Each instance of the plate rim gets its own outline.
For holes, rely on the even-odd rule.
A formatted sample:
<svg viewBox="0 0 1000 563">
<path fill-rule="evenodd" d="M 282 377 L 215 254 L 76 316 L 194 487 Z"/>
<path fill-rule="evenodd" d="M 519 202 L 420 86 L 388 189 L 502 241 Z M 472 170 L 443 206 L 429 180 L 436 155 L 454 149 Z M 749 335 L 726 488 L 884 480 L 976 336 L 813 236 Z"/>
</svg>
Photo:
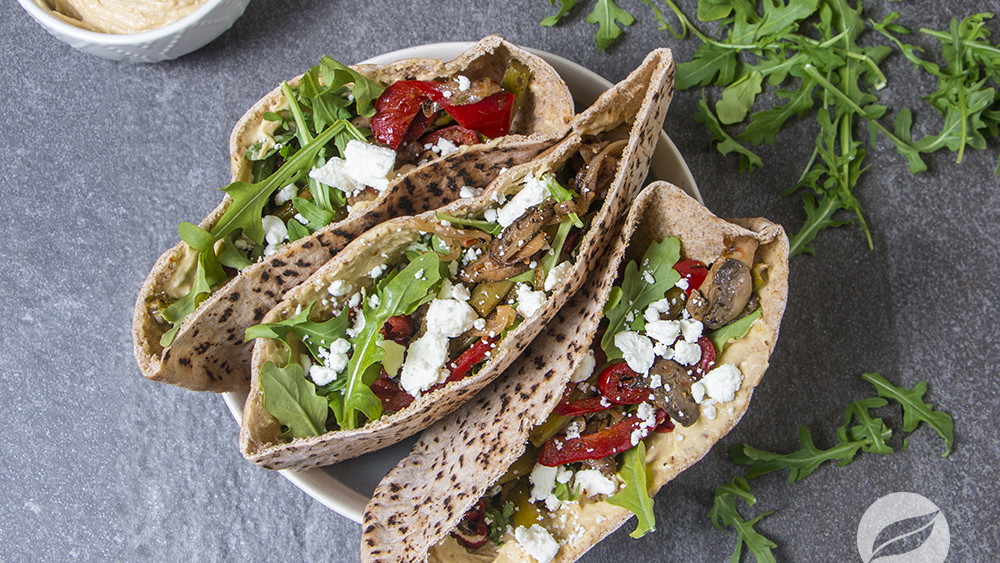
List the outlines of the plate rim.
<svg viewBox="0 0 1000 563">
<path fill-rule="evenodd" d="M 357 523 L 361 523 L 365 506 L 370 499 L 339 481 L 321 468 L 302 471 L 286 469 L 277 471 L 282 476 L 308 495 L 328 508 Z M 594 98 L 614 84 L 597 73 L 577 63 L 558 55 L 535 48 L 524 48 L 551 64 L 569 85 L 574 96 L 583 88 Z M 700 202 L 704 203 L 694 178 L 682 155 L 668 135 L 661 129 L 659 141 L 653 155 L 654 160 L 650 167 L 656 178 L 662 179 L 664 167 L 676 166 L 676 184 Z M 366 59 L 357 64 L 384 64 L 406 58 L 438 58 L 444 60 L 454 57 L 475 43 L 470 41 L 432 43 L 395 50 Z M 226 405 L 238 424 L 242 422 L 242 411 L 248 392 L 228 392 L 222 394 Z M 656 163 L 657 154 L 664 161 Z M 572 87 L 577 83 L 577 91 Z M 589 84 L 580 85 L 581 81 Z"/>
</svg>

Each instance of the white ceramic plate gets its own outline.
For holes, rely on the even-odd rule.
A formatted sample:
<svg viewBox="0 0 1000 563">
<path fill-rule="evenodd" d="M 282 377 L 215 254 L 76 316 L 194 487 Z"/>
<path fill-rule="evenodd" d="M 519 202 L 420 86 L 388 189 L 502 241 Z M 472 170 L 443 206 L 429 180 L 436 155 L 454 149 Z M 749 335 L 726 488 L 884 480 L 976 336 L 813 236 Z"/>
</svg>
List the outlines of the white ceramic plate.
<svg viewBox="0 0 1000 563">
<path fill-rule="evenodd" d="M 412 437 L 393 446 L 331 466 L 305 471 L 280 470 L 282 475 L 313 498 L 334 511 L 356 522 L 361 522 L 364 509 L 378 483 L 409 451 L 417 437 Z M 571 61 L 553 54 L 531 49 L 533 53 L 545 59 L 566 81 L 580 110 L 597 99 L 602 92 L 611 87 L 612 83 L 593 72 Z M 693 177 L 676 147 L 665 133 L 661 133 L 659 142 L 652 157 L 649 179 L 670 181 L 701 201 L 701 197 Z M 405 58 L 433 58 L 449 60 L 457 56 L 473 43 L 467 42 L 450 42 L 413 47 L 380 55 L 362 62 L 384 64 Z M 237 421 L 241 420 L 243 407 L 247 393 L 225 393 L 224 398 L 229 409 Z"/>
</svg>

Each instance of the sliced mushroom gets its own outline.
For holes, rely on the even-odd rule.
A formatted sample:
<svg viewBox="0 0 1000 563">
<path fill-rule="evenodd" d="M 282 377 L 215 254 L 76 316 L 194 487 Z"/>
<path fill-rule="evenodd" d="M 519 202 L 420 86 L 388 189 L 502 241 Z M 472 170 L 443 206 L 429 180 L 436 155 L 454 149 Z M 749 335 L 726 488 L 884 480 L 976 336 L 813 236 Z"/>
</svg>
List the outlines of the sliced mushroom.
<svg viewBox="0 0 1000 563">
<path fill-rule="evenodd" d="M 597 194 L 597 186 L 610 185 L 617 170 L 618 163 L 626 145 L 626 140 L 612 142 L 591 158 L 587 159 L 587 164 L 581 171 L 585 171 L 582 177 L 578 174 L 575 187 L 581 196 L 577 203 L 577 213 L 582 214 L 586 213 Z"/>
<path fill-rule="evenodd" d="M 528 208 L 525 212 L 493 239 L 490 245 L 490 255 L 495 263 L 506 266 L 523 259 L 521 250 L 539 234 L 541 230 L 554 215 L 553 202 L 547 201 Z"/>
<path fill-rule="evenodd" d="M 736 319 L 746 307 L 753 290 L 753 280 L 751 269 L 758 242 L 749 237 L 738 237 L 731 240 L 726 240 L 726 250 L 712 265 L 700 288 L 691 292 L 686 307 L 691 316 L 701 321 L 710 329 L 717 329 Z"/>
<path fill-rule="evenodd" d="M 474 262 L 470 263 L 460 272 L 459 277 L 464 281 L 469 283 L 492 282 L 497 282 L 506 280 L 521 274 L 529 269 L 529 264 L 523 261 L 508 265 L 503 265 L 494 261 L 488 252 Z"/>
<path fill-rule="evenodd" d="M 686 427 L 693 425 L 698 419 L 700 412 L 699 406 L 694 400 L 691 393 L 691 387 L 696 380 L 685 367 L 671 360 L 658 359 L 649 371 L 649 377 L 659 374 L 662 385 L 653 389 L 653 404 L 667 412 L 673 420 Z M 649 379 L 646 379 L 645 384 L 649 385 Z"/>
</svg>

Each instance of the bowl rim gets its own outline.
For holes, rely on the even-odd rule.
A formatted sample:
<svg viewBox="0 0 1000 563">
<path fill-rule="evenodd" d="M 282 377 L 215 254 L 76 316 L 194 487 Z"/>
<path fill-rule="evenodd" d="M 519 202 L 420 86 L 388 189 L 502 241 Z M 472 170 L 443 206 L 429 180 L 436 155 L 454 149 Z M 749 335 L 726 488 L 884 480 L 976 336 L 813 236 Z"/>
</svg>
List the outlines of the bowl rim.
<svg viewBox="0 0 1000 563">
<path fill-rule="evenodd" d="M 18 0 L 22 7 L 37 21 L 50 30 L 61 35 L 85 42 L 106 45 L 127 45 L 158 40 L 172 35 L 184 29 L 220 4 L 227 0 L 205 0 L 203 4 L 191 13 L 173 22 L 158 28 L 131 34 L 116 34 L 95 32 L 78 27 L 63 20 L 53 15 L 53 10 L 41 4 L 46 0 Z M 248 4 L 250 0 L 238 0 Z"/>
</svg>

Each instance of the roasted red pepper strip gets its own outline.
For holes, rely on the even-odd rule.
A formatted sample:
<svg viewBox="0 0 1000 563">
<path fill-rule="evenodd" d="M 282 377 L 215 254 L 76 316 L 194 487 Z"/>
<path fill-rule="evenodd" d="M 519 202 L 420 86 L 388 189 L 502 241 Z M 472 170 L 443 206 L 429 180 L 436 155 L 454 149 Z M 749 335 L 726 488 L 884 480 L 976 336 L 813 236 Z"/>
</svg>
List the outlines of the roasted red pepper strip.
<svg viewBox="0 0 1000 563">
<path fill-rule="evenodd" d="M 653 430 L 661 433 L 668 433 L 673 431 L 675 427 L 672 420 L 668 417 L 665 417 L 665 420 L 658 426 Z"/>
<path fill-rule="evenodd" d="M 496 138 L 507 134 L 510 129 L 514 103 L 516 96 L 508 92 L 500 92 L 474 103 L 462 105 L 450 105 L 446 100 L 440 101 L 445 110 L 450 115 L 463 127 L 476 131 L 490 138 Z"/>
<path fill-rule="evenodd" d="M 580 436 L 576 438 L 567 438 L 564 434 L 551 439 L 542 446 L 537 460 L 540 465 L 551 467 L 589 459 L 600 459 L 629 450 L 634 446 L 631 439 L 633 431 L 640 429 L 645 422 L 636 413 L 632 413 L 615 424 L 595 433 Z M 667 416 L 665 411 L 657 409 L 655 413 L 655 422 L 650 431 L 661 425 Z"/>
<path fill-rule="evenodd" d="M 693 375 L 699 379 L 709 372 L 715 366 L 716 352 L 714 346 L 710 340 L 706 336 L 701 336 L 697 342 L 701 348 L 701 357 L 698 363 L 693 367 Z"/>
<path fill-rule="evenodd" d="M 577 384 L 573 382 L 569 382 L 566 387 L 560 402 L 554 409 L 554 413 L 564 416 L 580 416 L 605 410 L 611 407 L 611 403 L 601 397 L 593 397 L 572 401 L 569 400 L 572 393 L 575 389 Z"/>
<path fill-rule="evenodd" d="M 397 81 L 386 88 L 375 102 L 376 114 L 370 119 L 370 125 L 375 138 L 379 142 L 397 150 L 404 139 L 418 113 L 422 113 L 422 105 L 432 98 L 427 92 L 433 90 L 433 83 L 426 83 L 422 81 Z M 422 135 L 422 131 L 414 137 L 414 139 Z"/>
<path fill-rule="evenodd" d="M 406 345 L 409 341 L 413 333 L 413 323 L 411 318 L 407 315 L 397 315 L 388 318 L 382 329 L 382 335 L 387 339 L 402 345 Z"/>
<path fill-rule="evenodd" d="M 376 379 L 370 387 L 372 391 L 382 401 L 383 412 L 394 412 L 403 409 L 411 404 L 414 398 L 401 388 L 398 383 L 388 377 L 384 372 Z"/>
<path fill-rule="evenodd" d="M 436 145 L 442 137 L 456 146 L 470 145 L 479 143 L 479 137 L 477 133 L 460 125 L 454 125 L 433 131 L 425 135 L 417 141 L 422 147 L 429 144 Z"/>
<path fill-rule="evenodd" d="M 609 401 L 615 404 L 638 404 L 649 400 L 652 390 L 644 387 L 638 388 L 631 388 L 623 386 L 622 379 L 630 379 L 640 376 L 628 367 L 627 363 L 622 362 L 610 365 L 602 371 L 597 380 L 597 386 L 603 396 Z"/>
<path fill-rule="evenodd" d="M 692 291 L 699 288 L 707 276 L 708 269 L 706 265 L 698 260 L 682 259 L 677 262 L 673 267 L 682 277 L 688 281 L 688 287 L 685 291 L 685 295 L 690 295 Z"/>
<path fill-rule="evenodd" d="M 468 375 L 474 366 L 485 359 L 487 355 L 494 347 L 495 337 L 483 337 L 460 355 L 456 361 L 451 364 L 449 377 L 447 379 L 448 382 L 457 381 L 462 379 Z"/>
</svg>

